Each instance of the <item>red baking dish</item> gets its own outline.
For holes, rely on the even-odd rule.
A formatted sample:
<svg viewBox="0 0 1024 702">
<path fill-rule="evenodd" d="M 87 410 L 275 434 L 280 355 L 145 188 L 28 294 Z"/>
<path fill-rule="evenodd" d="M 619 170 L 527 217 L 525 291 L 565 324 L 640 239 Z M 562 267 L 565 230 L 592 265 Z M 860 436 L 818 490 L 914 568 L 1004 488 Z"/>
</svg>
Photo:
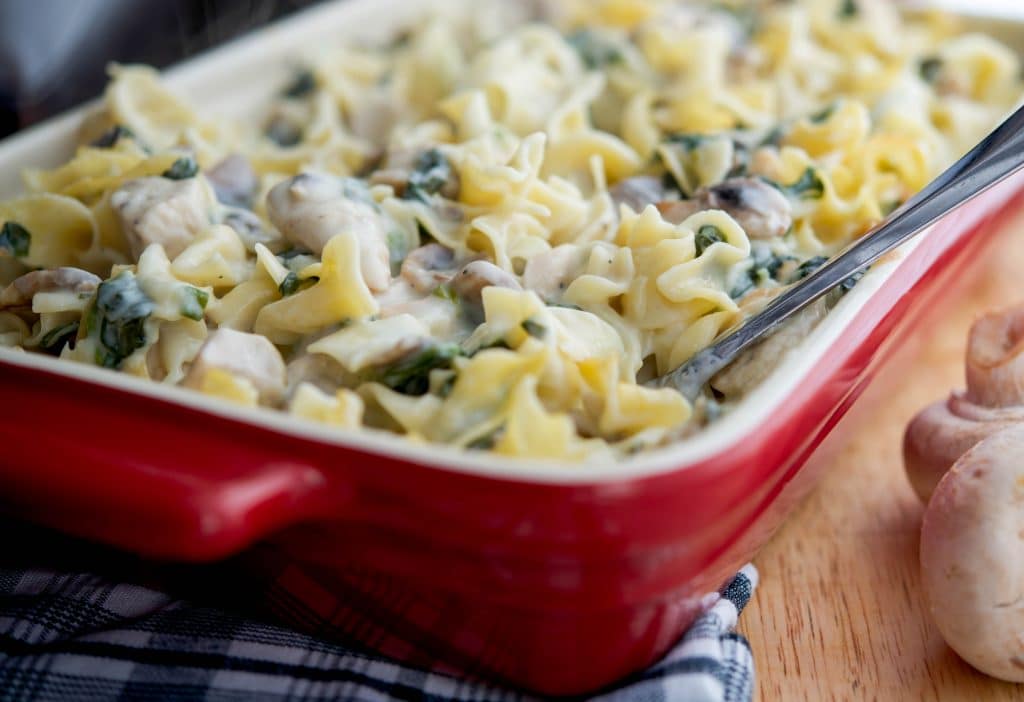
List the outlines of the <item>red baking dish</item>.
<svg viewBox="0 0 1024 702">
<path fill-rule="evenodd" d="M 0 508 L 9 513 L 144 555 L 183 561 L 208 561 L 248 552 L 250 562 L 265 566 L 267 554 L 286 563 L 276 582 L 307 612 L 388 655 L 421 665 L 465 672 L 551 695 L 590 692 L 656 661 L 714 598 L 713 594 L 766 541 L 827 463 L 827 445 L 841 445 L 834 427 L 915 318 L 950 289 L 977 248 L 996 239 L 994 230 L 1012 223 L 1024 180 L 1018 176 L 967 205 L 869 273 L 822 324 L 783 358 L 776 371 L 726 418 L 688 442 L 617 464 L 571 465 L 521 462 L 409 443 L 387 435 L 337 432 L 267 411 L 241 409 L 179 389 L 150 384 L 106 371 L 0 349 L 0 397 L 6 410 L 0 429 Z M 170 84 L 202 102 L 256 101 L 259 96 L 219 95 L 257 74 L 263 86 L 299 46 L 395 13 L 411 3 L 355 1 L 307 13 L 171 72 Z M 16 191 L 15 173 L 25 166 L 57 162 L 70 153 L 80 111 L 0 144 L 0 195 Z"/>
</svg>

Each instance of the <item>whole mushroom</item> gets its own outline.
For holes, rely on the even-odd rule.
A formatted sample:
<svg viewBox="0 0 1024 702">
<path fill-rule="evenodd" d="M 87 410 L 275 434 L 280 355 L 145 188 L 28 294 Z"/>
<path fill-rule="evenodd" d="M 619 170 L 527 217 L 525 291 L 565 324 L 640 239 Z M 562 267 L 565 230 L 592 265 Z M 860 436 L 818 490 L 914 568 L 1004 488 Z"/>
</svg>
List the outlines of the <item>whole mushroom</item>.
<svg viewBox="0 0 1024 702">
<path fill-rule="evenodd" d="M 993 433 L 1024 420 L 1024 304 L 1010 309 L 985 315 L 975 322 L 969 334 L 966 361 L 967 392 L 963 393 L 954 392 L 945 400 L 933 404 L 921 412 L 910 422 L 904 436 L 903 449 L 904 460 L 909 480 L 923 503 L 928 501 L 935 487 L 957 459 L 976 444 Z"/>
<path fill-rule="evenodd" d="M 909 423 L 904 439 L 904 460 L 910 482 L 921 499 L 927 503 L 921 534 L 920 557 L 924 595 L 932 616 L 945 640 L 963 659 L 982 672 L 1009 681 L 1024 682 L 1024 305 L 981 317 L 971 329 L 966 358 L 967 389 L 923 410 Z"/>
<path fill-rule="evenodd" d="M 994 433 L 965 453 L 939 482 L 926 509 L 921 535 L 920 558 L 924 591 L 929 610 L 945 641 L 965 660 L 980 671 L 1007 681 L 1024 682 L 1024 424 L 1018 424 Z"/>
</svg>

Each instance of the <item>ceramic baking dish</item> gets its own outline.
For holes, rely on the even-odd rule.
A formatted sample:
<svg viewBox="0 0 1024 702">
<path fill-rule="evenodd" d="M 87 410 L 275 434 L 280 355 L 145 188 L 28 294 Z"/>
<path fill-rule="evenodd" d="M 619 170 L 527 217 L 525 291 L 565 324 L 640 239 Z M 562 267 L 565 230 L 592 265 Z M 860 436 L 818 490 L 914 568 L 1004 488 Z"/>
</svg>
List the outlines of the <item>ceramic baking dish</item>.
<svg viewBox="0 0 1024 702">
<path fill-rule="evenodd" d="M 337 631 L 408 662 L 466 672 L 548 694 L 589 692 L 648 665 L 665 652 L 698 613 L 715 601 L 713 593 L 766 541 L 827 462 L 827 448 L 843 442 L 834 427 L 920 312 L 950 292 L 976 248 L 995 240 L 994 230 L 1012 219 L 1024 179 L 1014 178 L 950 216 L 868 274 L 817 329 L 788 353 L 772 376 L 725 419 L 686 443 L 616 464 L 587 466 L 517 461 L 409 443 L 389 435 L 333 431 L 268 411 L 251 410 L 98 369 L 0 349 L 0 509 L 59 529 L 152 557 L 201 562 L 268 547 L 288 562 L 278 582 L 304 610 L 333 623 Z M 315 9 L 170 71 L 171 87 L 213 110 L 243 111 L 265 99 L 288 77 L 289 58 L 306 46 L 406 23 L 425 4 L 398 0 L 352 0 Z M 0 143 L 0 197 L 19 190 L 18 173 L 23 167 L 56 164 L 71 155 L 81 110 Z"/>
</svg>

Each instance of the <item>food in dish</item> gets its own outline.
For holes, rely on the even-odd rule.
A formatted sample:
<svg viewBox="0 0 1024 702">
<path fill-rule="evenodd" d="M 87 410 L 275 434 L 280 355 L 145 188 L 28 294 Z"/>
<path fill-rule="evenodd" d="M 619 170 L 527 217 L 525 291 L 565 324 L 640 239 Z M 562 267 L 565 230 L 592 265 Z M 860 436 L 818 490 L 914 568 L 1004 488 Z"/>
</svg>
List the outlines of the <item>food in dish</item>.
<svg viewBox="0 0 1024 702">
<path fill-rule="evenodd" d="M 642 381 L 676 366 L 884 217 L 994 126 L 1021 96 L 1020 61 L 990 37 L 960 34 L 955 21 L 938 13 L 908 18 L 881 1 L 693 3 L 583 2 L 465 4 L 431 18 L 382 47 L 318 47 L 258 117 L 240 121 L 208 115 L 165 90 L 155 72 L 141 67 L 115 67 L 102 110 L 83 128 L 83 147 L 62 167 L 26 173 L 27 195 L 1 204 L 0 344 L 106 367 L 251 405 L 272 407 L 346 430 L 388 430 L 410 438 L 517 456 L 579 460 L 630 454 L 680 438 L 719 410 L 708 397 L 695 409 L 673 389 L 647 389 Z M 738 398 L 755 379 L 736 374 L 720 388 L 726 401 Z"/>
</svg>

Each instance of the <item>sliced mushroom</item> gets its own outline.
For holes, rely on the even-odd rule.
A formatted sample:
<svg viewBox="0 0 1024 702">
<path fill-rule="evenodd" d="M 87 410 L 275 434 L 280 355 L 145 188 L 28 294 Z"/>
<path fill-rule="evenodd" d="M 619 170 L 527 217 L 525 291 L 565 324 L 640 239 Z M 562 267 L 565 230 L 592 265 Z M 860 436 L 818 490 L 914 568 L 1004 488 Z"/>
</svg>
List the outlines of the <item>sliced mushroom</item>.
<svg viewBox="0 0 1024 702">
<path fill-rule="evenodd" d="M 708 210 L 722 210 L 731 216 L 744 230 L 750 239 L 771 239 L 784 235 L 789 229 L 793 221 L 791 204 L 779 190 L 761 180 L 752 178 L 733 178 L 708 188 L 699 190 L 691 200 L 661 202 L 658 207 L 666 221 L 678 224 L 697 212 Z"/>
<path fill-rule="evenodd" d="M 534 292 L 547 302 L 557 302 L 571 282 L 579 276 L 586 262 L 586 248 L 573 244 L 564 244 L 542 254 L 537 255 L 528 260 L 523 273 L 523 284 L 525 288 Z"/>
<path fill-rule="evenodd" d="M 12 308 L 30 308 L 35 294 L 53 292 L 66 292 L 78 295 L 91 295 L 102 281 L 98 276 L 80 269 L 69 267 L 62 267 L 53 269 L 34 271 L 18 277 L 0 293 L 0 310 Z"/>
<path fill-rule="evenodd" d="M 258 177 L 247 158 L 239 154 L 234 154 L 226 158 L 204 173 L 207 179 L 213 187 L 218 201 L 226 205 L 245 208 L 250 206 L 258 188 Z"/>
<path fill-rule="evenodd" d="M 360 265 L 365 282 L 372 291 L 386 290 L 390 282 L 390 255 L 387 243 L 387 227 L 385 219 L 372 202 L 360 200 L 343 179 L 323 175 L 304 173 L 283 182 L 272 189 L 267 198 L 268 214 L 274 224 L 288 240 L 318 255 L 331 238 L 347 231 L 354 233 L 360 244 Z"/>
<path fill-rule="evenodd" d="M 286 385 L 286 367 L 280 352 L 265 336 L 228 329 L 218 329 L 207 338 L 194 360 L 184 381 L 187 387 L 201 388 L 207 374 L 212 369 L 223 370 L 250 381 L 259 393 L 261 404 L 277 404 L 283 397 Z"/>
<path fill-rule="evenodd" d="M 438 243 L 432 243 L 418 248 L 410 252 L 402 263 L 401 270 L 401 276 L 418 293 L 427 294 L 435 290 L 438 286 L 448 282 L 455 275 L 457 268 L 454 251 Z"/>
<path fill-rule="evenodd" d="M 610 189 L 609 193 L 616 206 L 624 204 L 635 212 L 640 212 L 649 205 L 665 201 L 668 196 L 668 192 L 663 183 L 661 178 L 653 176 L 635 176 L 621 181 Z"/>
<path fill-rule="evenodd" d="M 920 556 L 923 590 L 930 612 L 944 639 L 965 661 L 984 673 L 1012 682 L 1024 682 L 1024 459 L 1024 426 L 1018 424 L 994 433 L 965 453 L 939 482 L 925 512 L 921 535 Z"/>
<path fill-rule="evenodd" d="M 213 203 L 210 190 L 199 177 L 176 180 L 159 177 L 147 177 L 128 181 L 110 196 L 110 203 L 118 216 L 133 257 L 137 259 L 147 247 L 154 243 L 162 245 L 168 257 L 173 259 L 185 249 L 199 233 L 209 225 Z"/>
<path fill-rule="evenodd" d="M 473 261 L 462 268 L 451 281 L 452 289 L 464 303 L 464 310 L 473 322 L 483 322 L 483 309 L 482 292 L 485 288 L 495 286 L 519 290 L 523 289 L 515 277 L 493 264 L 486 261 Z"/>
<path fill-rule="evenodd" d="M 291 397 L 301 383 L 309 383 L 329 394 L 333 394 L 347 382 L 353 376 L 339 362 L 332 358 L 322 354 L 304 353 L 287 364 L 287 396 Z"/>
<path fill-rule="evenodd" d="M 260 218 L 252 211 L 241 208 L 225 208 L 221 223 L 232 228 L 236 232 L 248 251 L 255 252 L 256 243 L 266 245 L 280 239 L 275 233 L 267 229 Z"/>
</svg>

